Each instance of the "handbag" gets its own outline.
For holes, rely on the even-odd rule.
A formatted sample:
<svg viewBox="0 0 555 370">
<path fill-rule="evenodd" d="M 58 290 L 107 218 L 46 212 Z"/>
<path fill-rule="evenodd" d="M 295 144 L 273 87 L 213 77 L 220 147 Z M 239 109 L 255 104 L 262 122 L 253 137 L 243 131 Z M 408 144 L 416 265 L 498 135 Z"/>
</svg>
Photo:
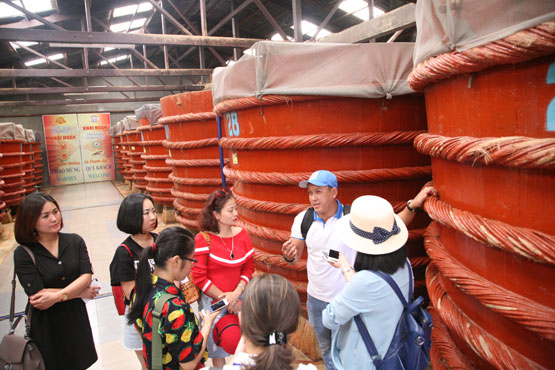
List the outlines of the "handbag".
<svg viewBox="0 0 555 370">
<path fill-rule="evenodd" d="M 9 333 L 4 336 L 0 344 L 0 369 L 23 370 L 44 370 L 45 366 L 43 358 L 38 348 L 34 342 L 30 337 L 31 318 L 32 312 L 32 307 L 29 303 L 29 309 L 25 316 L 26 325 L 25 326 L 25 336 L 15 335 L 16 328 L 23 316 L 21 316 L 14 320 L 15 316 L 15 296 L 16 278 L 15 267 L 12 282 L 12 291 L 9 320 L 10 328 Z M 22 246 L 31 257 L 34 265 L 35 263 L 34 255 L 27 246 Z"/>
<path fill-rule="evenodd" d="M 433 324 L 431 315 L 421 306 L 423 298 L 413 299 L 413 288 L 412 269 L 409 262 L 407 261 L 409 273 L 409 301 L 405 300 L 404 296 L 395 281 L 388 275 L 380 271 L 371 271 L 388 283 L 400 300 L 404 308 L 395 330 L 392 340 L 386 353 L 383 359 L 379 354 L 360 315 L 355 316 L 354 319 L 361 336 L 376 369 L 381 370 L 402 370 L 406 369 L 417 370 L 424 370 L 430 361 L 431 331 Z"/>
<path fill-rule="evenodd" d="M 185 283 L 181 284 L 180 288 L 185 296 L 187 303 L 192 304 L 200 299 L 200 289 L 194 284 L 193 280 L 192 273 L 190 272 Z M 210 248 L 210 236 L 205 232 L 200 232 L 203 236 L 207 244 L 207 247 Z"/>
</svg>

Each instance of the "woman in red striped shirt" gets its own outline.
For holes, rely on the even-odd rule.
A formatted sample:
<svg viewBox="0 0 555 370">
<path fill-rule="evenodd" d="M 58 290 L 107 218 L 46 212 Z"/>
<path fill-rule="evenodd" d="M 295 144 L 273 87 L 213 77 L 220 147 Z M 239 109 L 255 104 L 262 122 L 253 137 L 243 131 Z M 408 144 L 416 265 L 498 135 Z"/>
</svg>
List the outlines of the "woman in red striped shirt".
<svg viewBox="0 0 555 370">
<path fill-rule="evenodd" d="M 202 292 L 201 298 L 199 302 L 199 311 L 215 302 L 224 298 L 229 302 L 228 308 L 223 310 L 214 323 L 215 324 L 223 315 L 237 313 L 240 308 L 240 298 L 254 271 L 254 253 L 249 234 L 242 228 L 235 225 L 238 218 L 237 205 L 233 195 L 228 189 L 222 189 L 214 192 L 209 196 L 201 213 L 199 222 L 202 232 L 195 237 L 195 258 L 199 261 L 192 269 L 194 283 Z M 214 342 L 211 331 L 207 346 L 208 354 L 212 360 L 215 367 L 222 368 L 225 364 L 225 359 L 229 354 Z"/>
</svg>

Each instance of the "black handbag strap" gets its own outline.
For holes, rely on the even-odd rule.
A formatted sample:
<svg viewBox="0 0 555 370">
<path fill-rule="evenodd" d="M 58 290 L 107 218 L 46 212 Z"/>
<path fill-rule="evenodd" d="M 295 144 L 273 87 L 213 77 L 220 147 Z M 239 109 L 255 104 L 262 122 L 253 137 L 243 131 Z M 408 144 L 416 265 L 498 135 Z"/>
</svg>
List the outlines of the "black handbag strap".
<svg viewBox="0 0 555 370">
<path fill-rule="evenodd" d="M 15 332 L 16 328 L 23 316 L 19 316 L 16 320 L 15 317 L 15 300 L 16 280 L 16 276 L 15 265 L 14 270 L 12 282 L 12 291 L 10 307 L 10 315 L 9 319 L 10 329 L 10 334 Z M 25 315 L 26 319 L 25 330 L 25 336 L 26 338 L 30 337 L 31 320 L 32 312 L 32 306 L 33 305 L 29 304 L 28 310 Z M 31 258 L 34 265 L 36 265 L 35 257 L 33 253 L 27 246 L 21 245 L 22 248 L 28 253 Z"/>
</svg>

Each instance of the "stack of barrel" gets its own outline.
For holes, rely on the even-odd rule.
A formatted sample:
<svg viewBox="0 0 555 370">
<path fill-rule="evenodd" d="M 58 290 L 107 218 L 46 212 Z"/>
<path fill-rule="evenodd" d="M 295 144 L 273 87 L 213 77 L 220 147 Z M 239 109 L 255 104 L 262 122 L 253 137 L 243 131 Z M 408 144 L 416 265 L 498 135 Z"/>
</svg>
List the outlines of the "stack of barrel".
<svg viewBox="0 0 555 370">
<path fill-rule="evenodd" d="M 126 169 L 125 164 L 126 162 L 124 158 L 126 153 L 124 152 L 125 146 L 123 141 L 124 137 L 123 138 L 124 125 L 122 121 L 118 121 L 114 127 L 116 147 L 115 152 L 115 161 L 117 172 L 123 177 L 125 174 Z"/>
<path fill-rule="evenodd" d="M 6 208 L 6 203 L 2 200 L 4 193 L 4 192 L 5 191 L 1 190 L 3 186 L 5 183 L 3 179 L 1 177 L 0 179 L 0 214 L 4 215 L 3 214 L 3 213 Z M 3 170 L 3 167 L 0 167 L 0 175 Z M 0 153 L 0 161 L 2 158 L 2 153 Z"/>
<path fill-rule="evenodd" d="M 35 171 L 34 182 L 34 186 L 39 188 L 42 183 L 43 179 L 43 168 L 44 166 L 42 158 L 41 142 L 40 138 L 41 134 L 35 130 L 34 135 L 34 141 L 31 142 L 32 146 L 34 163 Z"/>
<path fill-rule="evenodd" d="M 128 119 L 129 116 L 126 116 L 122 122 L 123 129 L 121 138 L 122 142 L 122 157 L 124 170 L 122 172 L 125 181 L 127 181 L 132 188 L 133 178 L 133 173 L 131 172 L 133 165 L 131 162 L 132 157 L 130 153 L 133 151 L 132 147 L 135 148 L 132 141 L 128 136 L 136 131 L 137 122 L 133 116 L 132 120 Z M 132 127 L 129 125 L 135 125 Z"/>
<path fill-rule="evenodd" d="M 549 22 L 459 53 L 440 54 L 421 63 L 413 70 L 408 83 L 415 89 L 425 91 L 429 132 L 416 137 L 415 146 L 419 152 L 432 156 L 433 179 L 441 197 L 429 199 L 424 207 L 434 221 L 426 231 L 425 244 L 432 261 L 427 271 L 427 282 L 434 318 L 432 364 L 434 369 L 470 368 L 487 369 L 528 369 L 553 368 L 553 351 L 555 347 L 555 305 L 553 285 L 555 278 L 555 227 L 552 206 L 555 202 L 555 66 L 553 55 L 555 51 L 555 22 Z"/>
<path fill-rule="evenodd" d="M 168 96 L 160 99 L 163 118 L 159 119 L 160 124 L 166 125 L 166 133 L 167 141 L 163 144 L 170 152 L 171 157 L 166 160 L 173 170 L 169 177 L 174 184 L 171 194 L 177 198 L 173 202 L 176 212 L 176 219 L 183 225 L 192 229 L 198 230 L 198 217 L 205 201 L 212 191 L 222 188 L 218 142 L 218 129 L 216 115 L 213 111 L 212 94 L 210 90 L 198 92 L 193 92 Z"/>
<path fill-rule="evenodd" d="M 25 194 L 29 194 L 35 190 L 35 165 L 33 144 L 32 144 L 35 140 L 33 131 L 29 129 L 25 129 L 25 141 L 22 145 L 22 150 L 24 153 L 22 160 L 22 169 L 25 175 L 23 176 L 24 184 Z"/>
<path fill-rule="evenodd" d="M 139 124 L 135 116 L 127 116 L 124 120 L 126 124 L 127 143 L 128 147 L 129 164 L 131 164 L 130 170 L 132 184 L 133 188 L 143 191 L 146 190 L 147 183 L 145 179 L 146 171 L 144 168 L 145 161 L 142 157 L 144 152 L 141 143 L 142 140 L 140 131 L 137 130 Z"/>
<path fill-rule="evenodd" d="M 24 196 L 26 191 L 24 187 L 25 182 L 23 178 L 25 174 L 23 170 L 23 158 L 26 153 L 23 152 L 23 145 L 25 142 L 25 133 L 23 127 L 14 123 L 9 122 L 7 123 L 0 123 L 0 153 L 2 153 L 2 158 L 0 158 L 0 167 L 4 168 L 0 175 L 0 179 L 3 183 L 0 187 L 3 192 L 1 199 L 6 205 L 10 207 L 19 205 Z"/>
<path fill-rule="evenodd" d="M 145 179 L 147 182 L 146 190 L 150 194 L 157 205 L 172 206 L 175 198 L 171 193 L 173 182 L 168 178 L 173 168 L 165 162 L 170 157 L 169 151 L 163 144 L 166 138 L 165 130 L 163 125 L 157 124 L 162 115 L 159 104 L 148 104 L 136 110 L 136 116 L 139 121 L 139 125 L 138 129 L 141 133 L 144 152 L 142 156 L 146 163 L 144 167 L 146 171 Z"/>
<path fill-rule="evenodd" d="M 114 162 L 116 170 L 116 172 L 120 172 L 120 167 L 122 163 L 119 141 L 120 140 L 117 134 L 118 127 L 116 122 L 116 124 L 110 127 L 110 134 L 112 146 L 112 150 L 114 157 Z"/>
</svg>

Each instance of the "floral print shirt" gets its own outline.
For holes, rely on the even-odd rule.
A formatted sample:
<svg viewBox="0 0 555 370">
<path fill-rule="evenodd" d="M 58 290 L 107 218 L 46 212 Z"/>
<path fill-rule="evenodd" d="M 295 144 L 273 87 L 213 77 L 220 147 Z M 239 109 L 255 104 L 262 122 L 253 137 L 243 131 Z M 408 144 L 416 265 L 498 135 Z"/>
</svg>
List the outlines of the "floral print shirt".
<svg viewBox="0 0 555 370">
<path fill-rule="evenodd" d="M 143 343 L 143 355 L 148 368 L 152 368 L 151 358 L 152 338 L 152 312 L 158 299 L 165 292 L 178 296 L 167 301 L 164 305 L 162 310 L 158 332 L 162 339 L 162 361 L 164 370 L 176 370 L 180 369 L 179 363 L 185 363 L 193 360 L 198 356 L 202 346 L 203 338 L 198 325 L 198 321 L 191 307 L 186 301 L 182 292 L 172 283 L 152 274 L 152 289 L 143 311 L 142 319 L 137 319 L 135 324 L 141 335 Z M 198 367 L 204 364 L 208 356 L 205 350 Z"/>
</svg>

